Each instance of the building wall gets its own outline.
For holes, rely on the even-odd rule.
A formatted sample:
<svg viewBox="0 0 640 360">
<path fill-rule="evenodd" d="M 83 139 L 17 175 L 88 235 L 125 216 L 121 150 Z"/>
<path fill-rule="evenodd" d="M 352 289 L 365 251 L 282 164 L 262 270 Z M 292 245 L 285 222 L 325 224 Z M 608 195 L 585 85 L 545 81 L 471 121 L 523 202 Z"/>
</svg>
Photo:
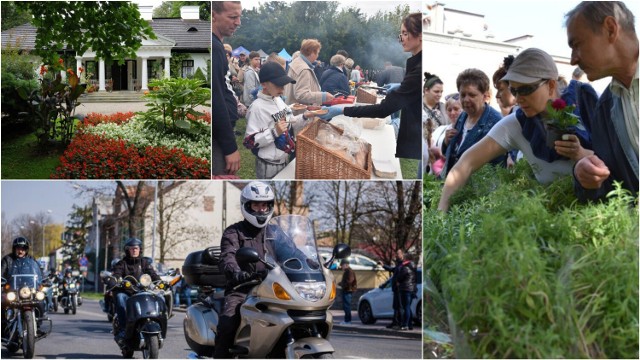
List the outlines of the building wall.
<svg viewBox="0 0 640 360">
<path fill-rule="evenodd" d="M 190 225 L 194 230 L 192 234 L 183 235 L 179 245 L 167 253 L 165 257 L 165 265 L 177 268 L 181 267 L 187 255 L 192 252 L 220 244 L 222 233 L 226 227 L 243 219 L 239 206 L 240 190 L 231 184 L 221 181 L 209 181 L 205 182 L 193 181 L 188 181 L 179 186 L 187 187 L 202 186 L 203 190 L 197 198 L 196 205 L 183 213 L 181 217 L 176 220 L 183 224 Z M 152 256 L 152 247 L 153 237 L 152 233 L 154 205 L 152 201 L 146 212 L 144 256 Z M 156 233 L 156 242 L 155 261 L 159 259 L 160 255 L 159 248 L 159 237 Z M 168 197 L 177 196 L 181 192 L 175 189 L 164 196 Z M 223 219 L 223 209 L 226 209 L 226 223 Z M 223 196 L 226 192 L 226 204 Z"/>
</svg>

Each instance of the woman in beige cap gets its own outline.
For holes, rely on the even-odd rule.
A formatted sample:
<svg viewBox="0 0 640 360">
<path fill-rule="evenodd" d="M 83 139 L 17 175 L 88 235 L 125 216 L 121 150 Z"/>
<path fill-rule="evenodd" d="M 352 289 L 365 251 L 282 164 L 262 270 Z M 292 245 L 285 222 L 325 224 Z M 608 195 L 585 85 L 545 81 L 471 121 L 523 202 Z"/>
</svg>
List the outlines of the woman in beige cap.
<svg viewBox="0 0 640 360">
<path fill-rule="evenodd" d="M 496 157 L 514 149 L 520 150 L 531 165 L 536 179 L 543 184 L 550 183 L 558 177 L 571 174 L 574 162 L 592 153 L 589 133 L 577 129 L 575 135 L 563 135 L 563 141 L 556 141 L 554 149 L 546 146 L 546 132 L 542 120 L 546 114 L 547 103 L 558 98 L 558 72 L 556 64 L 549 54 L 539 49 L 530 48 L 523 51 L 518 55 L 501 81 L 508 81 L 511 94 L 515 96 L 519 109 L 498 122 L 484 138 L 464 153 L 456 164 L 447 175 L 438 208 L 443 211 L 448 211 L 450 197 L 465 184 L 469 177 L 478 169 Z"/>
</svg>

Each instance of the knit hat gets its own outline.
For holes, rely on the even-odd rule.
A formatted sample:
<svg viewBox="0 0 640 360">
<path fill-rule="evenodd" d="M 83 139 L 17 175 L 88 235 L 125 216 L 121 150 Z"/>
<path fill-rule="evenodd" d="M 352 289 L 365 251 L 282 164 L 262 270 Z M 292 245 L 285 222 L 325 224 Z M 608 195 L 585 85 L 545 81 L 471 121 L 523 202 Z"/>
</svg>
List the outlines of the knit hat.
<svg viewBox="0 0 640 360">
<path fill-rule="evenodd" d="M 536 48 L 530 48 L 521 52 L 515 59 L 509 68 L 506 75 L 499 80 L 504 81 L 512 81 L 525 84 L 530 84 L 545 79 L 558 79 L 558 70 L 554 61 L 550 55 L 544 51 Z"/>
<path fill-rule="evenodd" d="M 278 86 L 282 87 L 289 83 L 294 83 L 295 85 L 296 81 L 289 77 L 281 65 L 277 63 L 273 62 L 268 62 L 263 64 L 259 72 L 259 78 L 261 83 L 271 82 Z"/>
</svg>

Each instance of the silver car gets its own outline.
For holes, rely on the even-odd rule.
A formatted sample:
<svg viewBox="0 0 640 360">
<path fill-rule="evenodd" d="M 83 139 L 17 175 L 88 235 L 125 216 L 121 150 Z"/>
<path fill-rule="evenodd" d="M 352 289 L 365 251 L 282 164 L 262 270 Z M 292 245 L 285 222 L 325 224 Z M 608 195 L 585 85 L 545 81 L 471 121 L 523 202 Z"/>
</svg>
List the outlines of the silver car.
<svg viewBox="0 0 640 360">
<path fill-rule="evenodd" d="M 358 303 L 358 314 L 360 319 L 363 324 L 373 324 L 379 319 L 393 319 L 393 302 L 392 281 L 393 277 L 391 277 L 377 288 L 371 290 L 361 296 Z M 417 275 L 417 298 L 412 299 L 411 306 L 412 314 L 414 323 L 418 325 L 422 323 L 422 271 L 418 268 Z"/>
</svg>

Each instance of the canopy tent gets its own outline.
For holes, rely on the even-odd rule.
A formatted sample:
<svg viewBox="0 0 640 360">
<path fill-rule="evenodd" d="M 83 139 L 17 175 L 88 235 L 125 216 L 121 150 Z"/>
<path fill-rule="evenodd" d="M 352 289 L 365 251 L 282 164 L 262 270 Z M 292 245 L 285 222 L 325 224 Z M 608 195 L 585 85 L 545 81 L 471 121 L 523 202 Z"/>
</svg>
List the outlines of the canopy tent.
<svg viewBox="0 0 640 360">
<path fill-rule="evenodd" d="M 232 52 L 232 56 L 236 57 L 243 53 L 247 55 L 249 55 L 250 51 L 243 47 L 244 46 L 239 46 L 239 47 L 233 50 Z"/>
<path fill-rule="evenodd" d="M 290 54 L 284 49 L 286 48 L 282 48 L 282 50 L 277 54 L 283 58 L 288 62 L 292 60 L 292 58 Z"/>
<path fill-rule="evenodd" d="M 257 52 L 259 53 L 261 58 L 266 59 L 268 56 L 268 54 L 261 49 L 260 48 Z"/>
</svg>

